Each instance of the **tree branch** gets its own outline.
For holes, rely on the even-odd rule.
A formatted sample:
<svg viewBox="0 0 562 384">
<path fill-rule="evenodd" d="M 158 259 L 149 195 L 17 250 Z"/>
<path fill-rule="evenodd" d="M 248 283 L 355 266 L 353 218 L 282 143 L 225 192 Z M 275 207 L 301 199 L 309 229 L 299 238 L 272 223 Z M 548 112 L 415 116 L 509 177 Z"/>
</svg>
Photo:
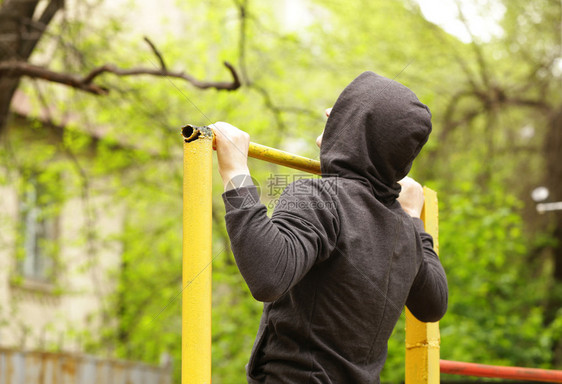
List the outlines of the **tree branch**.
<svg viewBox="0 0 562 384">
<path fill-rule="evenodd" d="M 523 106 L 526 107 L 538 109 L 547 112 L 551 111 L 554 107 L 548 103 L 542 100 L 528 99 L 516 97 L 506 99 L 505 103 L 509 105 Z"/>
<path fill-rule="evenodd" d="M 239 65 L 245 84 L 252 85 L 248 75 L 246 63 L 246 47 L 247 17 L 247 10 L 248 0 L 235 0 L 236 7 L 238 8 L 239 16 L 239 39 L 238 43 Z"/>
<path fill-rule="evenodd" d="M 460 3 L 458 0 L 454 3 L 456 3 L 458 14 L 460 20 L 464 25 L 471 39 L 471 44 L 475 53 L 478 65 L 479 65 L 480 73 L 481 78 L 486 88 L 490 87 L 490 77 L 488 71 L 488 67 L 486 62 L 481 48 L 476 41 L 475 36 L 469 23 L 465 16 Z"/>
<path fill-rule="evenodd" d="M 197 88 L 202 89 L 214 88 L 218 90 L 225 90 L 232 91 L 238 89 L 241 85 L 238 75 L 234 67 L 229 62 L 224 62 L 224 64 L 230 72 L 233 78 L 232 82 L 216 82 L 199 80 L 188 74 L 181 72 L 174 72 L 161 69 L 142 68 L 122 69 L 112 64 L 107 64 L 93 69 L 90 73 L 83 77 L 65 73 L 55 72 L 43 67 L 20 61 L 8 61 L 6 62 L 0 62 L 0 77 L 12 77 L 16 78 L 22 76 L 44 80 L 69 86 L 79 90 L 97 95 L 104 95 L 109 93 L 109 89 L 93 83 L 96 78 L 105 73 L 111 73 L 120 77 L 129 76 L 147 75 L 159 77 L 165 77 L 182 79 L 188 82 Z"/>
<path fill-rule="evenodd" d="M 144 41 L 148 44 L 155 55 L 158 59 L 160 63 L 161 69 L 163 71 L 167 71 L 167 68 L 164 60 L 163 57 L 152 41 L 146 36 L 144 36 Z"/>
<path fill-rule="evenodd" d="M 18 61 L 8 61 L 6 62 L 0 62 L 0 77 L 9 77 L 16 78 L 24 76 L 31 78 L 44 80 L 69 86 L 92 94 L 101 95 L 107 94 L 109 90 L 106 88 L 98 85 L 85 82 L 84 79 L 71 74 L 55 72 L 43 67 L 30 64 L 26 62 Z"/>
<path fill-rule="evenodd" d="M 37 25 L 43 26 L 42 30 L 40 30 L 36 38 L 22 43 L 20 50 L 21 51 L 20 56 L 25 58 L 29 58 L 46 29 L 49 24 L 58 11 L 64 7 L 64 0 L 51 0 L 37 21 Z"/>
</svg>

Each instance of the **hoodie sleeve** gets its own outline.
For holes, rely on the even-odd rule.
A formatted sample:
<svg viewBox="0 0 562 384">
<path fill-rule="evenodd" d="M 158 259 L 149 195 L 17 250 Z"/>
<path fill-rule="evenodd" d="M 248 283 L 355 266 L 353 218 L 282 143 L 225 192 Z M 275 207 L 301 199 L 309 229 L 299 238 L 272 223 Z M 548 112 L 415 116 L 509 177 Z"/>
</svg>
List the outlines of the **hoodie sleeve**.
<svg viewBox="0 0 562 384">
<path fill-rule="evenodd" d="M 271 218 L 267 217 L 267 209 L 260 201 L 256 186 L 251 185 L 226 191 L 222 196 L 224 201 L 226 210 L 225 221 L 233 253 L 238 267 L 252 294 L 256 300 L 266 302 L 275 301 L 301 280 L 314 264 L 327 259 L 334 248 L 338 231 L 338 220 L 336 210 L 330 194 L 323 186 L 322 179 L 303 179 L 289 185 L 281 195 Z"/>
<path fill-rule="evenodd" d="M 425 232 L 422 219 L 414 218 L 414 223 L 422 243 L 422 261 L 419 269 L 408 296 L 406 304 L 411 313 L 419 320 L 425 322 L 435 322 L 441 319 L 444 315 L 447 309 L 448 301 L 448 287 L 445 272 L 436 253 L 433 248 L 433 241 L 432 236 Z"/>
</svg>

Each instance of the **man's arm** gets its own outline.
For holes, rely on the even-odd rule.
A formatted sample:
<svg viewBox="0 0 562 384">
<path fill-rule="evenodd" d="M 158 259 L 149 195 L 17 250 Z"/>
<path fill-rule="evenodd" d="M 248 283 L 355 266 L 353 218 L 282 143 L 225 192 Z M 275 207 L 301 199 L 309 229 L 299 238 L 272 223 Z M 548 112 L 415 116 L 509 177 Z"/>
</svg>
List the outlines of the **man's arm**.
<svg viewBox="0 0 562 384">
<path fill-rule="evenodd" d="M 260 203 L 256 186 L 247 186 L 226 191 L 223 195 L 226 210 L 225 221 L 236 263 L 252 294 L 256 300 L 267 302 L 275 301 L 301 280 L 315 264 L 328 258 L 334 248 L 338 229 L 338 221 L 334 214 L 334 209 L 315 209 L 320 201 L 325 202 L 327 192 L 318 189 L 318 180 L 304 179 L 290 185 L 283 193 L 271 218 L 267 217 L 267 208 Z M 310 193 L 303 196 L 293 194 L 293 190 L 302 190 L 303 186 L 310 189 Z"/>
<path fill-rule="evenodd" d="M 423 221 L 418 218 L 412 218 L 422 243 L 422 262 L 412 286 L 406 302 L 407 307 L 418 320 L 425 322 L 434 322 L 440 320 L 446 312 L 448 304 L 448 287 L 445 272 L 433 247 L 433 240 L 431 236 L 424 231 L 424 226 Z"/>
<path fill-rule="evenodd" d="M 267 217 L 267 208 L 260 202 L 256 187 L 252 183 L 247 163 L 247 155 L 249 144 L 249 135 L 230 124 L 219 122 L 211 126 L 215 132 L 219 170 L 225 187 L 223 198 L 226 210 L 225 221 L 231 243 L 231 247 L 239 269 L 249 287 L 252 294 L 258 301 L 274 301 L 296 284 L 310 269 L 315 263 L 328 257 L 337 237 L 337 220 L 335 216 L 335 209 L 313 209 L 319 201 L 324 202 L 331 198 L 328 192 L 322 189 L 317 180 L 301 180 L 287 188 L 281 196 L 272 218 Z M 304 184 L 310 190 L 304 196 L 294 193 L 295 189 Z M 299 205 L 308 209 L 298 209 Z"/>
<path fill-rule="evenodd" d="M 434 322 L 440 320 L 444 315 L 447 309 L 448 301 L 448 288 L 446 276 L 438 257 L 433 248 L 433 238 L 429 234 L 425 232 L 423 221 L 419 218 L 423 207 L 424 200 L 423 189 L 419 183 L 408 177 L 400 181 L 402 189 L 398 200 L 405 212 L 411 216 L 419 237 L 421 243 L 422 261 L 419 269 L 410 291 L 406 304 L 409 309 L 418 320 L 426 322 Z"/>
</svg>

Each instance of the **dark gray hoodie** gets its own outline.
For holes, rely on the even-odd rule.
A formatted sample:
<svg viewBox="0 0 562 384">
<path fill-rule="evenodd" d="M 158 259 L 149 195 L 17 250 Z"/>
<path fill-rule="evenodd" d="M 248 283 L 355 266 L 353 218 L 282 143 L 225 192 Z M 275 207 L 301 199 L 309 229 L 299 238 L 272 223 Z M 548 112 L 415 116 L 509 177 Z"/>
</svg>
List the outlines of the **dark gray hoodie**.
<svg viewBox="0 0 562 384">
<path fill-rule="evenodd" d="M 427 140 L 431 130 L 431 113 L 409 89 L 396 82 L 367 71 L 348 85 L 337 100 L 325 127 L 320 155 L 323 177 L 319 179 L 303 179 L 289 185 L 282 194 L 270 219 L 254 185 L 229 190 L 223 194 L 226 210 L 225 220 L 236 262 L 254 297 L 264 303 L 264 310 L 247 370 L 248 383 L 377 383 L 387 355 L 387 342 L 405 304 L 421 321 L 438 321 L 446 312 L 448 292 L 445 274 L 433 247 L 431 236 L 424 232 L 421 220 L 407 216 L 396 199 L 400 191 L 399 180 L 407 174 L 415 158 Z"/>
</svg>

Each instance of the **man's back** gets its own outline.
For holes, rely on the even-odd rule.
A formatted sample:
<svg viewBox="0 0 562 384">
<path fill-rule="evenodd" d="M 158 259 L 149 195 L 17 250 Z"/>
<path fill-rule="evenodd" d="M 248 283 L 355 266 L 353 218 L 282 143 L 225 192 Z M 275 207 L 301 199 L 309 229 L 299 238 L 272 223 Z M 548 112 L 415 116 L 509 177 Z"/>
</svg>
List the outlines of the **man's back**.
<svg viewBox="0 0 562 384">
<path fill-rule="evenodd" d="M 432 247 L 431 237 L 423 231 L 423 222 L 405 213 L 397 201 L 400 191 L 398 181 L 408 173 L 413 160 L 427 140 L 431 129 L 429 110 L 404 86 L 370 72 L 365 72 L 346 87 L 338 99 L 328 120 L 321 146 L 322 179 L 304 179 L 291 184 L 283 193 L 270 220 L 254 185 L 225 191 L 226 223 L 237 264 L 255 298 L 266 303 L 247 372 L 249 383 L 376 383 L 386 357 L 386 343 L 406 302 L 421 321 L 436 321 L 444 314 L 447 304 L 447 286 L 444 272 Z"/>
<path fill-rule="evenodd" d="M 287 383 L 370 383 L 378 376 L 386 357 L 386 343 L 401 312 L 421 261 L 421 251 L 420 242 L 410 218 L 405 215 L 398 204 L 391 210 L 374 198 L 368 189 L 356 181 L 339 179 L 336 185 L 337 193 L 333 196 L 340 226 L 337 241 L 329 258 L 311 268 L 304 278 L 285 295 L 273 303 L 266 304 L 264 313 L 267 325 L 265 347 L 260 361 L 255 361 L 257 368 L 253 375 L 258 378 L 261 372 L 267 378 L 264 382 Z"/>
</svg>

